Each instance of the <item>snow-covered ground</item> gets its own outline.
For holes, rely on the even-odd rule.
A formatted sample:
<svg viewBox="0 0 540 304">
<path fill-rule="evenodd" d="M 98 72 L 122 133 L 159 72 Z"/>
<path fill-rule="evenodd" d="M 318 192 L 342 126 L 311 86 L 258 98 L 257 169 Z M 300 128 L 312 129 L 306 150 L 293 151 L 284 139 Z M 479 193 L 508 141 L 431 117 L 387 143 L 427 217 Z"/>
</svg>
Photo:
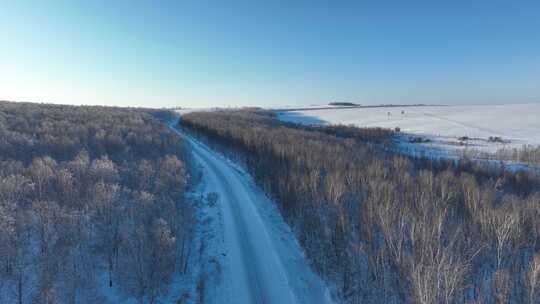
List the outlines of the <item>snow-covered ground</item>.
<svg viewBox="0 0 540 304">
<path fill-rule="evenodd" d="M 206 196 L 213 192 L 218 194 L 217 204 L 204 206 L 205 222 L 209 235 L 201 240 L 200 250 L 202 259 L 213 262 L 213 270 L 208 273 L 204 289 L 205 303 L 328 303 L 332 302 L 329 292 L 322 280 L 312 271 L 304 255 L 291 230 L 283 220 L 275 204 L 269 200 L 244 171 L 236 165 L 198 141 L 186 135 L 182 135 L 191 143 L 194 160 L 201 166 L 203 173 L 201 188 L 201 195 Z"/>
<path fill-rule="evenodd" d="M 501 148 L 519 148 L 525 145 L 540 145 L 540 104 L 521 104 L 519 105 L 448 106 L 381 107 L 340 109 L 307 110 L 287 112 L 281 112 L 278 117 L 284 121 L 305 124 L 350 124 L 361 127 L 367 127 L 400 128 L 403 133 L 428 139 L 428 143 L 414 144 L 420 148 L 430 148 L 451 151 L 459 151 L 466 148 L 487 152 L 494 152 Z M 490 141 L 489 137 L 499 137 L 503 142 Z M 466 140 L 458 140 L 465 136 L 469 138 Z"/>
</svg>

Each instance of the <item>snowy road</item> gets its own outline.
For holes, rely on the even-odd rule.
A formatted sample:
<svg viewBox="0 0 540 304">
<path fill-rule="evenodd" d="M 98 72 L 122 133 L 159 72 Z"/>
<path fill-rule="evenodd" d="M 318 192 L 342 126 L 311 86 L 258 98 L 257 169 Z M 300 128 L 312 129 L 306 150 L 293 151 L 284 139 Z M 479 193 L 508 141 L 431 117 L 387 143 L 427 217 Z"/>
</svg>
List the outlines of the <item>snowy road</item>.
<svg viewBox="0 0 540 304">
<path fill-rule="evenodd" d="M 293 234 L 284 222 L 275 206 L 253 183 L 249 176 L 234 166 L 230 162 L 201 143 L 187 136 L 183 136 L 191 143 L 194 160 L 203 168 L 204 193 L 215 192 L 219 194 L 218 205 L 222 231 L 218 231 L 222 238 L 221 247 L 223 263 L 223 277 L 215 295 L 210 301 L 222 303 L 331 303 L 329 293 L 325 285 L 311 270 Z"/>
</svg>

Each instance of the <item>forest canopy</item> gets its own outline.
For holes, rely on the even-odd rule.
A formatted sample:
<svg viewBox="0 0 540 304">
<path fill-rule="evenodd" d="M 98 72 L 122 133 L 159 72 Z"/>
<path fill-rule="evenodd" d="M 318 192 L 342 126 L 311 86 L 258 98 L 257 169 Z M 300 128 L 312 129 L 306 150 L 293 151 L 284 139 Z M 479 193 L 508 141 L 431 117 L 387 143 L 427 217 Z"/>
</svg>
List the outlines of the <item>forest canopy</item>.
<svg viewBox="0 0 540 304">
<path fill-rule="evenodd" d="M 184 204 L 184 193 L 190 179 L 188 172 L 188 155 L 185 143 L 160 120 L 171 118 L 168 111 L 104 107 L 86 107 L 23 103 L 0 102 L 0 303 L 104 303 L 104 293 L 113 292 L 152 303 L 169 288 L 169 282 L 174 274 L 186 271 L 188 245 L 192 228 L 189 204 Z"/>
<path fill-rule="evenodd" d="M 257 183 L 276 201 L 284 217 L 291 226 L 316 270 L 336 287 L 336 292 L 346 303 L 535 303 L 539 302 L 540 256 L 540 184 L 537 176 L 529 172 L 512 173 L 484 167 L 466 160 L 458 162 L 411 158 L 391 152 L 385 146 L 393 143 L 391 130 L 336 126 L 324 127 L 304 127 L 278 122 L 270 111 L 235 111 L 189 112 L 181 117 L 180 127 L 244 164 Z"/>
</svg>

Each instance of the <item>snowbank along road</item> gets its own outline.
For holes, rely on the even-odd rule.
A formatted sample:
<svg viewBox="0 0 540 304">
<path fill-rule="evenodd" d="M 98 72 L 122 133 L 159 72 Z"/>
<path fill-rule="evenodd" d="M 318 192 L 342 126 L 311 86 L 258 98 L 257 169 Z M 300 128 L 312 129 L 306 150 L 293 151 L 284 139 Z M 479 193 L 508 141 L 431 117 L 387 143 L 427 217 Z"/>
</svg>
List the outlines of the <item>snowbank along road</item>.
<svg viewBox="0 0 540 304">
<path fill-rule="evenodd" d="M 293 234 L 283 220 L 276 207 L 253 183 L 249 176 L 222 156 L 208 148 L 207 146 L 175 129 L 182 136 L 191 143 L 194 160 L 202 167 L 204 188 L 203 193 L 214 192 L 218 194 L 218 205 L 222 229 L 216 232 L 222 235 L 221 249 L 222 253 L 222 276 L 219 286 L 215 286 L 216 295 L 207 297 L 208 302 L 225 303 L 332 303 L 331 298 L 325 284 L 310 268 Z"/>
</svg>

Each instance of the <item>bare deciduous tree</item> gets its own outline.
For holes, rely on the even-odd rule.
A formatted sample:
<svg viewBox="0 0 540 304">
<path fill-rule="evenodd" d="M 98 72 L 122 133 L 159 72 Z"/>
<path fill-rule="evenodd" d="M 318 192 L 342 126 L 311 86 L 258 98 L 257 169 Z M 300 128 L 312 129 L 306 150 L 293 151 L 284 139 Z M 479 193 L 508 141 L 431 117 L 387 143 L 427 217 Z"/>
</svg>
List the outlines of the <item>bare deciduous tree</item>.
<svg viewBox="0 0 540 304">
<path fill-rule="evenodd" d="M 494 234 L 496 241 L 497 268 L 500 268 L 504 257 L 504 252 L 516 229 L 516 224 L 518 219 L 515 213 L 504 210 L 499 212 L 495 211 L 490 219 L 490 223 L 492 231 Z"/>
<path fill-rule="evenodd" d="M 540 282 L 540 254 L 537 253 L 532 257 L 527 271 L 525 275 L 525 281 L 526 285 L 524 286 L 526 290 L 527 300 L 529 304 L 536 303 L 538 296 L 538 286 Z"/>
</svg>

